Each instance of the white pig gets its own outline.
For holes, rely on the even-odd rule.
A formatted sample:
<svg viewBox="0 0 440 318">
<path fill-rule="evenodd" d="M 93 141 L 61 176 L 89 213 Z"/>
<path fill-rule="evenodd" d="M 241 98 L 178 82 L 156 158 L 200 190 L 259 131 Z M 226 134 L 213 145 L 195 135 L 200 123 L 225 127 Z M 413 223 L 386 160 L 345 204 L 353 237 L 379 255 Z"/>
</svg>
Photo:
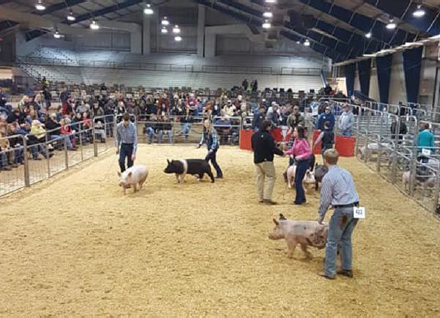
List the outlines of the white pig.
<svg viewBox="0 0 440 318">
<path fill-rule="evenodd" d="M 292 188 L 294 185 L 294 183 L 296 172 L 297 165 L 291 165 L 287 170 L 287 178 L 288 188 Z M 306 173 L 305 177 L 303 181 L 303 185 L 315 184 L 316 181 L 315 180 L 314 174 L 308 169 Z"/>
<path fill-rule="evenodd" d="M 139 185 L 139 189 L 141 189 L 143 184 L 146 180 L 148 176 L 148 170 L 146 166 L 142 165 L 136 165 L 129 168 L 125 171 L 122 173 L 118 172 L 119 178 L 120 176 L 120 181 L 119 186 L 123 187 L 124 195 L 126 194 L 126 189 L 131 187 L 132 185 L 134 188 L 134 194 L 137 190 L 137 186 Z"/>
<path fill-rule="evenodd" d="M 328 232 L 328 225 L 324 224 L 320 224 L 316 221 L 299 221 L 287 220 L 281 213 L 279 221 L 273 219 L 275 226 L 273 233 L 269 235 L 269 239 L 276 240 L 285 238 L 288 249 L 288 257 L 292 259 L 296 245 L 300 244 L 303 251 L 308 258 L 311 254 L 307 251 L 307 247 L 310 246 L 320 249 L 325 248 Z"/>
<path fill-rule="evenodd" d="M 424 176 L 425 177 L 417 181 L 417 176 L 416 179 L 416 186 L 418 185 L 423 187 L 423 190 L 427 190 L 429 188 L 434 188 L 435 186 L 436 179 L 434 174 L 429 174 Z M 409 171 L 405 171 L 402 175 L 402 182 L 404 186 L 405 191 L 406 190 L 410 183 L 411 177 L 411 172 Z M 417 171 L 419 175 L 419 173 L 421 172 Z"/>
</svg>

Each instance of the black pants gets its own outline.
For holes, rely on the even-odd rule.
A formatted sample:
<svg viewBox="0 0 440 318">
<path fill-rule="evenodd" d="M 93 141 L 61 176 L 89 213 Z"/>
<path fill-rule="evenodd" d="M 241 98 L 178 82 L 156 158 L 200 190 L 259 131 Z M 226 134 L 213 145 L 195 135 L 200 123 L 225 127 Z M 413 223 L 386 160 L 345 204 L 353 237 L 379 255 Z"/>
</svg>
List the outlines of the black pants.
<svg viewBox="0 0 440 318">
<path fill-rule="evenodd" d="M 133 166 L 132 156 L 134 147 L 133 144 L 124 144 L 124 142 L 121 146 L 120 152 L 119 163 L 121 171 L 122 172 L 124 172 L 126 170 L 125 166 L 125 162 L 127 158 L 127 168 L 129 168 Z"/>
<path fill-rule="evenodd" d="M 216 171 L 217 177 L 222 177 L 223 175 L 222 171 L 216 160 L 216 155 L 217 149 L 216 151 L 210 152 L 208 154 L 205 158 L 205 159 L 207 162 L 211 161 L 212 165 L 213 165 Z"/>
</svg>

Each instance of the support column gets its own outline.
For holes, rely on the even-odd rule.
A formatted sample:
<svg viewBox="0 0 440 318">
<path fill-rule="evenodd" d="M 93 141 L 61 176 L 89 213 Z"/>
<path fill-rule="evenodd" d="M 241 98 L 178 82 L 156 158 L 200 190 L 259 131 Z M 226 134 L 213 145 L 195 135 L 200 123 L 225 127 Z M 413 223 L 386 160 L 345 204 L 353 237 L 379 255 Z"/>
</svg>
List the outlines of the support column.
<svg viewBox="0 0 440 318">
<path fill-rule="evenodd" d="M 144 14 L 143 17 L 143 23 L 142 38 L 142 42 L 143 46 L 142 49 L 142 53 L 143 55 L 147 55 L 151 53 L 151 20 L 150 16 Z"/>
<path fill-rule="evenodd" d="M 131 53 L 140 54 L 142 54 L 142 32 L 140 31 L 134 31 L 136 32 L 131 32 L 130 37 L 130 41 Z"/>
<path fill-rule="evenodd" d="M 198 7 L 198 23 L 197 44 L 197 51 L 198 57 L 204 57 L 205 55 L 204 49 L 205 47 L 205 25 L 206 9 L 204 5 L 199 4 Z"/>
</svg>

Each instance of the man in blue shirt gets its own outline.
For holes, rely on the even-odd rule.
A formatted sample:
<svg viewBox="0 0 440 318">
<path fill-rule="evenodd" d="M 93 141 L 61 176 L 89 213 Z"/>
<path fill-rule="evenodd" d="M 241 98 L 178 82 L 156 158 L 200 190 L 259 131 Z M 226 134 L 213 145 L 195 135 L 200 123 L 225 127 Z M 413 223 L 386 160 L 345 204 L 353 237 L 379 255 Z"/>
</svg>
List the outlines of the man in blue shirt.
<svg viewBox="0 0 440 318">
<path fill-rule="evenodd" d="M 127 159 L 127 167 L 130 168 L 133 164 L 136 158 L 137 144 L 137 132 L 135 124 L 130 121 L 130 117 L 128 113 L 123 114 L 123 121 L 118 124 L 117 129 L 117 149 L 116 153 L 120 155 L 119 158 L 119 164 L 122 173 L 126 170 L 125 166 L 125 162 Z"/>
<path fill-rule="evenodd" d="M 325 122 L 329 122 L 331 132 L 332 131 L 333 131 L 335 123 L 335 118 L 333 114 L 332 115 L 330 106 L 327 105 L 325 109 L 325 112 L 318 117 L 318 120 L 316 125 L 316 129 L 323 131 L 324 129 L 324 124 Z"/>
<path fill-rule="evenodd" d="M 417 143 L 418 153 L 422 153 L 422 156 L 420 156 L 420 161 L 426 164 L 429 160 L 429 155 L 424 155 L 423 152 L 429 152 L 431 155 L 434 151 L 434 137 L 433 133 L 430 132 L 428 123 L 423 123 L 421 129 L 423 130 L 419 132 Z"/>
<path fill-rule="evenodd" d="M 329 226 L 325 256 L 325 270 L 320 275 L 328 279 L 335 279 L 336 274 L 353 277 L 352 268 L 352 252 L 351 237 L 358 220 L 354 216 L 354 207 L 358 207 L 359 199 L 351 174 L 337 165 L 339 154 L 335 149 L 329 149 L 324 154 L 324 163 L 330 169 L 323 179 L 321 192 L 318 222 L 322 223 L 330 206 L 336 209 L 329 222 Z M 336 273 L 336 259 L 338 248 L 340 246 L 342 255 L 342 270 Z"/>
</svg>

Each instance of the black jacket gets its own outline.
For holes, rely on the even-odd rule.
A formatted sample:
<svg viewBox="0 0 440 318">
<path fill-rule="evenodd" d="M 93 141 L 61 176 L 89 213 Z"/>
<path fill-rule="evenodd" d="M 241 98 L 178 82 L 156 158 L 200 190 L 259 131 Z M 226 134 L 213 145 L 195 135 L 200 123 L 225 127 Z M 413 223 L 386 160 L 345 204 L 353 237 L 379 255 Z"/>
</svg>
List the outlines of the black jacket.
<svg viewBox="0 0 440 318">
<path fill-rule="evenodd" d="M 50 131 L 50 135 L 60 135 L 60 127 L 61 127 L 59 123 L 55 122 L 51 119 L 50 118 L 46 121 L 45 126 L 47 131 Z"/>
<path fill-rule="evenodd" d="M 261 129 L 261 125 L 262 123 L 265 119 L 266 115 L 262 114 L 257 114 L 259 115 L 254 115 L 253 121 L 252 124 L 252 129 L 259 128 L 257 129 Z"/>
<path fill-rule="evenodd" d="M 274 154 L 282 156 L 284 152 L 277 148 L 273 138 L 269 134 L 267 131 L 260 131 L 255 133 L 254 133 L 251 140 L 252 146 L 254 153 L 254 164 L 263 163 L 261 162 L 267 161 L 271 162 L 274 158 Z"/>
</svg>

